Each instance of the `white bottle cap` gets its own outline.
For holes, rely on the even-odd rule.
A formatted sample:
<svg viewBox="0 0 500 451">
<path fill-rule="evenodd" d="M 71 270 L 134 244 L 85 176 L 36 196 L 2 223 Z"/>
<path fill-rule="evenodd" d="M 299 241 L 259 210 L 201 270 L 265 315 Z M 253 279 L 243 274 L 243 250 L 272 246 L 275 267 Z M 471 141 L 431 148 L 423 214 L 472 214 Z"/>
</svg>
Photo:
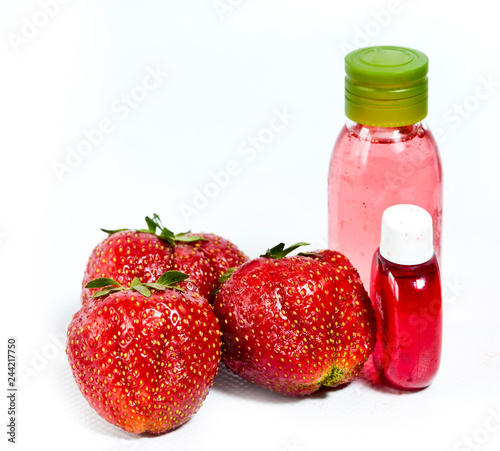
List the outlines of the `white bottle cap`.
<svg viewBox="0 0 500 451">
<path fill-rule="evenodd" d="M 433 246 L 433 238 L 432 219 L 430 214 L 424 209 L 415 205 L 401 204 L 387 208 L 382 215 L 380 254 L 386 259 L 394 263 L 404 265 L 415 265 L 424 263 L 431 259 L 434 253 Z"/>
</svg>

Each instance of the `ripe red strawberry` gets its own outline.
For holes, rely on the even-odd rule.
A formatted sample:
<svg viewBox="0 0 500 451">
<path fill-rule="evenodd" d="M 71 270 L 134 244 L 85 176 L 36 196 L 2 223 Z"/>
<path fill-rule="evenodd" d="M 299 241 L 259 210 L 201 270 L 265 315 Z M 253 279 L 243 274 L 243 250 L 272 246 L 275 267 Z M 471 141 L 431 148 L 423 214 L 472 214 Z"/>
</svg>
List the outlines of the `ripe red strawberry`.
<svg viewBox="0 0 500 451">
<path fill-rule="evenodd" d="M 163 226 L 157 214 L 152 218 L 146 217 L 148 229 L 131 230 L 127 229 L 113 230 L 103 230 L 110 235 L 95 247 L 88 261 L 82 284 L 82 304 L 86 302 L 95 290 L 85 288 L 86 284 L 93 279 L 102 277 L 111 278 L 127 286 L 136 276 L 142 282 L 153 282 L 168 269 L 178 269 L 189 274 L 193 283 L 187 283 L 187 289 L 198 290 L 202 296 L 213 302 L 213 291 L 220 286 L 218 280 L 222 273 L 230 267 L 237 266 L 248 259 L 234 244 L 214 234 L 197 234 L 185 233 L 175 234 Z"/>
<path fill-rule="evenodd" d="M 317 252 L 311 256 L 285 256 L 304 242 L 285 249 L 282 243 L 259 258 L 247 262 L 234 271 L 218 292 L 214 305 L 214 311 L 221 327 L 223 360 L 228 368 L 245 379 L 276 392 L 291 396 L 306 395 L 323 386 L 334 386 L 351 381 L 359 372 L 374 348 L 376 333 L 376 323 L 371 303 L 361 283 L 354 279 L 352 266 L 345 257 L 337 253 L 335 259 L 328 253 Z"/>
<path fill-rule="evenodd" d="M 91 299 L 75 314 L 68 328 L 67 353 L 75 380 L 83 395 L 101 417 L 127 431 L 135 433 L 149 432 L 157 434 L 171 430 L 183 424 L 198 410 L 208 393 L 218 369 L 220 358 L 220 328 L 208 302 L 197 293 L 180 291 L 176 284 L 189 276 L 172 270 L 161 276 L 156 283 L 141 283 L 135 278 L 128 289 L 109 279 L 97 279 L 89 284 L 89 288 L 104 288 L 94 295 L 99 299 Z"/>
</svg>

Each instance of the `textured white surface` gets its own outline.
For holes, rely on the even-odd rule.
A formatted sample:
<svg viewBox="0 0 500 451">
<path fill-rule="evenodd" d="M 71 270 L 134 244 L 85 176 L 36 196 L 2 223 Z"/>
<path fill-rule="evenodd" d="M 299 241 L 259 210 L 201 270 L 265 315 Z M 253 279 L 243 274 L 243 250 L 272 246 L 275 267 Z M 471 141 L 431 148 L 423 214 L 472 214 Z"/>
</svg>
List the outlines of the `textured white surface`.
<svg viewBox="0 0 500 451">
<path fill-rule="evenodd" d="M 352 1 L 348 2 L 280 0 L 102 1 L 70 1 L 16 47 L 11 36 L 30 32 L 26 21 L 43 21 L 42 1 L 25 0 L 1 3 L 0 28 L 2 123 L 0 154 L 0 251 L 2 347 L 8 335 L 18 336 L 20 376 L 17 450 L 33 450 L 44 444 L 55 450 L 248 450 L 307 451 L 326 449 L 431 451 L 498 450 L 500 446 L 500 301 L 498 293 L 499 214 L 497 195 L 500 189 L 498 135 L 500 115 L 500 67 L 497 55 L 498 25 L 493 1 L 477 2 L 461 9 L 451 2 L 422 1 Z M 93 246 L 104 237 L 98 228 L 141 227 L 144 216 L 157 212 L 170 229 L 214 232 L 231 239 L 253 258 L 277 243 L 310 242 L 310 250 L 326 246 L 326 178 L 331 149 L 343 122 L 343 48 L 365 44 L 401 44 L 425 51 L 430 59 L 430 126 L 439 138 L 445 181 L 443 252 L 444 340 L 442 367 L 434 384 L 425 391 L 406 395 L 384 390 L 373 384 L 368 367 L 354 383 L 339 390 L 323 390 L 305 399 L 288 399 L 247 384 L 222 368 L 202 409 L 180 429 L 159 437 L 133 437 L 101 419 L 82 398 L 73 381 L 64 351 L 65 328 L 79 305 L 79 289 L 84 267 Z M 1 362 L 2 386 L 6 385 L 5 358 Z M 57 163 L 68 166 L 58 178 Z M 6 401 L 2 408 L 2 422 L 6 421 Z"/>
</svg>

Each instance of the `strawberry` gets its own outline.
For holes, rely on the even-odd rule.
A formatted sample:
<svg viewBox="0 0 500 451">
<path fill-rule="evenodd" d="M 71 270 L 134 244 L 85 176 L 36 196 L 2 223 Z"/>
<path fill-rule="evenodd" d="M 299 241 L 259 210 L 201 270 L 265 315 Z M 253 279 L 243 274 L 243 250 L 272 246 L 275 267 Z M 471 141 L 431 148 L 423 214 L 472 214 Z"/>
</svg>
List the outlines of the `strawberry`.
<svg viewBox="0 0 500 451">
<path fill-rule="evenodd" d="M 155 283 L 142 283 L 136 277 L 128 288 L 111 279 L 101 277 L 87 284 L 87 288 L 100 289 L 74 316 L 68 328 L 67 351 L 74 378 L 84 397 L 100 416 L 128 432 L 139 433 L 148 432 L 157 434 L 169 431 L 183 424 L 198 410 L 208 393 L 218 369 L 220 358 L 220 329 L 211 307 L 198 293 L 183 291 L 177 284 L 189 276 L 176 271 L 165 272 Z"/>
<path fill-rule="evenodd" d="M 135 230 L 128 229 L 110 230 L 102 229 L 109 236 L 96 246 L 89 258 L 82 283 L 82 301 L 84 305 L 95 291 L 84 287 L 87 283 L 96 278 L 110 278 L 126 286 L 136 277 L 143 283 L 153 282 L 168 269 L 178 269 L 189 274 L 193 283 L 187 283 L 186 287 L 191 290 L 198 290 L 202 296 L 213 302 L 213 290 L 219 287 L 218 279 L 225 270 L 232 266 L 237 266 L 248 259 L 234 244 L 214 234 L 197 234 L 185 233 L 175 234 L 163 226 L 159 217 L 155 214 L 152 218 L 146 217 L 148 228 Z"/>
<path fill-rule="evenodd" d="M 285 256 L 304 242 L 285 249 L 282 242 L 258 258 L 247 262 L 230 274 L 217 294 L 214 305 L 214 311 L 221 327 L 223 360 L 229 369 L 243 378 L 273 391 L 291 396 L 308 395 L 323 386 L 335 386 L 351 381 L 359 372 L 374 348 L 376 333 L 376 323 L 371 303 L 360 281 L 354 277 L 356 273 L 347 259 L 339 253 L 328 251 L 290 257 Z"/>
</svg>

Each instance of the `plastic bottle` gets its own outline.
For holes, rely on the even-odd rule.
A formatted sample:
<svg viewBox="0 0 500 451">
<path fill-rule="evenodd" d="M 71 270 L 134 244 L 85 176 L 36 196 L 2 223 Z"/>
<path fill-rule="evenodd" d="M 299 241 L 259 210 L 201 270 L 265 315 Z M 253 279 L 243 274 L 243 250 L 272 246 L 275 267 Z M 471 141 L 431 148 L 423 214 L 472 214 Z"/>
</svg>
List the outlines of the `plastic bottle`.
<svg viewBox="0 0 500 451">
<path fill-rule="evenodd" d="M 441 251 L 442 205 L 442 170 L 437 145 L 430 132 L 421 122 L 427 115 L 428 81 L 428 60 L 425 54 L 413 49 L 389 46 L 361 48 L 346 55 L 345 102 L 345 112 L 348 119 L 337 140 L 331 159 L 329 173 L 329 247 L 344 253 L 358 270 L 365 285 L 369 282 L 371 259 L 374 251 L 377 247 L 380 222 L 383 211 L 391 205 L 403 203 L 415 204 L 427 210 L 433 218 L 434 230 L 434 248 L 439 260 Z"/>
<path fill-rule="evenodd" d="M 430 385 L 438 370 L 440 362 L 442 337 L 442 302 L 440 273 L 437 259 L 433 251 L 432 236 L 432 219 L 428 212 L 419 207 L 411 205 L 397 205 L 389 208 L 383 213 L 380 247 L 374 254 L 371 274 L 370 295 L 374 308 L 378 324 L 377 341 L 373 355 L 374 364 L 379 373 L 382 382 L 395 388 L 408 390 L 421 389 Z"/>
</svg>

